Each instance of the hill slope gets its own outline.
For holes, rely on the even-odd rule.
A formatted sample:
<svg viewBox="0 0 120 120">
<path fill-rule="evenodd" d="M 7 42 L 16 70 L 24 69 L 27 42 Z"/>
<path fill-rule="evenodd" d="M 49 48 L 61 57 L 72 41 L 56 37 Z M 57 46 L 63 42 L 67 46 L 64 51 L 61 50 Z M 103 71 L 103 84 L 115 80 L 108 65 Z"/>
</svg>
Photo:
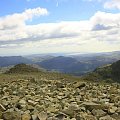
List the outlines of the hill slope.
<svg viewBox="0 0 120 120">
<path fill-rule="evenodd" d="M 120 59 L 119 61 L 115 62 L 112 64 L 97 68 L 91 73 L 85 76 L 85 79 L 98 80 L 111 80 L 115 81 L 120 82 Z"/>
</svg>

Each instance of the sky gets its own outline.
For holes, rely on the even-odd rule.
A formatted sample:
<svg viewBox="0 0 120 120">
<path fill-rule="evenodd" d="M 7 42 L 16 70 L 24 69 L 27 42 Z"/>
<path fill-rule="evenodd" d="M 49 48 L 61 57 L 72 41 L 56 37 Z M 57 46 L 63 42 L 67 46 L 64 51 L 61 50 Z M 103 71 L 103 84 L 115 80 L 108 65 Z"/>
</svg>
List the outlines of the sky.
<svg viewBox="0 0 120 120">
<path fill-rule="evenodd" d="M 0 3 L 0 56 L 17 55 L 37 54 L 46 53 L 71 53 L 75 52 L 80 53 L 92 53 L 103 52 L 120 51 L 120 0 L 1 0 Z"/>
</svg>

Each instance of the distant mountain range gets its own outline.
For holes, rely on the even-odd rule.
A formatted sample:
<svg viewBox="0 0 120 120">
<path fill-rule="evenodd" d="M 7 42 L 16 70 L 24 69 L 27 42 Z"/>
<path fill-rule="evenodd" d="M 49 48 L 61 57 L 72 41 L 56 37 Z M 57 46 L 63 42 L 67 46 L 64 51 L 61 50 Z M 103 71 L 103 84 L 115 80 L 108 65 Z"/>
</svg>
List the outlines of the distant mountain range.
<svg viewBox="0 0 120 120">
<path fill-rule="evenodd" d="M 98 67 L 103 66 L 107 64 L 110 64 L 119 60 L 120 60 L 120 51 L 115 51 L 117 52 L 98 53 L 86 54 L 73 53 L 75 54 L 66 54 L 63 56 L 57 56 L 57 54 L 41 54 L 25 56 L 16 56 L 4 57 L 0 57 L 0 67 L 4 67 L 12 65 L 20 64 L 21 63 L 30 64 L 34 64 L 38 65 L 43 68 L 50 71 L 56 71 L 64 73 L 67 73 L 75 75 L 83 75 L 87 73 L 92 71 Z"/>
<path fill-rule="evenodd" d="M 88 63 L 81 62 L 76 60 L 75 58 L 70 57 L 58 56 L 60 57 L 55 57 L 51 59 L 45 60 L 41 62 L 37 62 L 36 64 L 37 64 L 44 68 L 49 70 L 58 71 L 63 73 L 67 73 L 77 75 L 81 74 L 80 75 L 84 73 L 85 72 L 89 72 L 89 69 L 92 69 L 90 65 L 88 67 Z"/>
<path fill-rule="evenodd" d="M 105 64 L 110 64 L 119 60 L 120 60 L 120 53 L 118 50 L 117 52 L 103 53 L 87 54 L 78 54 L 62 56 L 55 57 L 47 59 L 44 58 L 44 60 L 36 63 L 37 64 L 46 69 L 50 70 L 59 71 L 65 73 L 69 73 L 75 75 L 82 75 L 92 71 L 96 68 L 100 66 L 107 65 Z"/>
<path fill-rule="evenodd" d="M 31 64 L 34 63 L 30 60 L 21 56 L 7 56 L 5 57 L 0 57 L 0 67 L 6 67 L 12 65 L 20 64 L 21 63 Z"/>
<path fill-rule="evenodd" d="M 44 54 L 34 54 L 36 55 L 32 55 L 24 56 L 24 57 L 30 60 L 35 63 L 45 61 L 43 60 L 47 60 L 55 57 L 54 55 Z"/>
</svg>

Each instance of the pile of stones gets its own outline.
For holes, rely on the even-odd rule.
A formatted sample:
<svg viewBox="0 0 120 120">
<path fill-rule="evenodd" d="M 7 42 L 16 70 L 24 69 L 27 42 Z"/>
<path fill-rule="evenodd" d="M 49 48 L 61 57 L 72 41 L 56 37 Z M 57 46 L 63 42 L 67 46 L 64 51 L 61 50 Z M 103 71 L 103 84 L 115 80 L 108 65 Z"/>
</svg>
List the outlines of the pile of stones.
<svg viewBox="0 0 120 120">
<path fill-rule="evenodd" d="M 34 80 L 35 79 L 27 80 L 22 79 L 20 80 L 12 81 L 8 83 L 5 82 L 1 83 L 0 88 L 0 120 L 120 120 L 120 84 L 116 83 L 106 84 L 81 82 L 77 81 L 78 82 L 72 81 L 68 81 L 50 80 L 42 79 L 38 81 Z"/>
</svg>

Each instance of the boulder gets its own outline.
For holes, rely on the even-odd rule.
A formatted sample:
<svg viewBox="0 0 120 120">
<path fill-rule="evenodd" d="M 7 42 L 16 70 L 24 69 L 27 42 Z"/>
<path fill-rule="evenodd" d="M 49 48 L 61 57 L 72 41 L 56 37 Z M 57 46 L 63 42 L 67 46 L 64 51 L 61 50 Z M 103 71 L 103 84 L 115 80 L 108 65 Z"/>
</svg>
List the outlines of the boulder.
<svg viewBox="0 0 120 120">
<path fill-rule="evenodd" d="M 106 115 L 107 113 L 100 109 L 93 109 L 92 112 L 93 115 L 99 118 L 100 117 L 102 117 Z"/>
<path fill-rule="evenodd" d="M 38 114 L 38 116 L 39 120 L 47 120 L 47 113 L 46 112 L 42 112 Z"/>
<path fill-rule="evenodd" d="M 86 84 L 84 83 L 78 82 L 74 84 L 74 87 L 77 88 L 81 89 L 82 88 L 86 86 Z"/>
<path fill-rule="evenodd" d="M 22 120 L 31 120 L 31 118 L 30 114 L 26 113 L 22 115 Z"/>
<path fill-rule="evenodd" d="M 117 120 L 113 118 L 108 115 L 107 115 L 103 117 L 98 118 L 100 119 L 98 120 Z"/>
<path fill-rule="evenodd" d="M 108 113 L 111 114 L 115 113 L 117 111 L 117 107 L 113 106 L 108 109 Z"/>
<path fill-rule="evenodd" d="M 12 111 L 9 112 L 9 111 L 5 112 L 3 114 L 3 119 L 6 120 L 21 120 L 21 116 L 20 112 Z"/>
<path fill-rule="evenodd" d="M 89 110 L 92 111 L 94 109 L 104 109 L 108 106 L 102 105 L 104 104 L 99 104 L 92 102 L 84 102 L 80 105 L 83 106 L 87 109 L 85 110 Z"/>
<path fill-rule="evenodd" d="M 5 111 L 6 109 L 1 103 L 0 105 L 0 109 L 1 111 Z"/>
</svg>

